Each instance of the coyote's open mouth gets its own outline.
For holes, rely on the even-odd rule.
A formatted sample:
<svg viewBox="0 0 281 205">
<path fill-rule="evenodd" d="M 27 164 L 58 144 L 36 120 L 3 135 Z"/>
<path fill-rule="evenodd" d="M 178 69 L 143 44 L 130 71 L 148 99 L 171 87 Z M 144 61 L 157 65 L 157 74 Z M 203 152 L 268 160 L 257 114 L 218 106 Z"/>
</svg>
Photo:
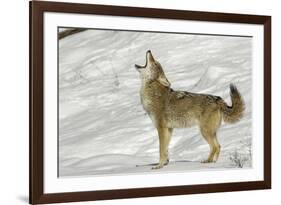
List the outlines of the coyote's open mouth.
<svg viewBox="0 0 281 205">
<path fill-rule="evenodd" d="M 137 64 L 135 64 L 135 68 L 138 69 L 143 69 L 147 67 L 148 60 L 149 61 L 154 61 L 154 59 L 150 50 L 149 49 L 146 53 L 146 61 L 144 66 L 141 66 Z"/>
</svg>

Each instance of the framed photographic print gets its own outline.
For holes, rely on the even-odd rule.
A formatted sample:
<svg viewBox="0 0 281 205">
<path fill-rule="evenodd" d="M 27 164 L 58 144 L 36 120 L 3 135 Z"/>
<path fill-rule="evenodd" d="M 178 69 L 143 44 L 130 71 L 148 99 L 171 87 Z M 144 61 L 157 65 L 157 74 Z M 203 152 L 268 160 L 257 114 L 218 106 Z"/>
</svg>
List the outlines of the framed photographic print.
<svg viewBox="0 0 281 205">
<path fill-rule="evenodd" d="M 141 197 L 262 189 L 271 189 L 271 17 L 267 16 L 174 10 L 67 3 L 30 1 L 30 203 L 34 204 Z"/>
</svg>

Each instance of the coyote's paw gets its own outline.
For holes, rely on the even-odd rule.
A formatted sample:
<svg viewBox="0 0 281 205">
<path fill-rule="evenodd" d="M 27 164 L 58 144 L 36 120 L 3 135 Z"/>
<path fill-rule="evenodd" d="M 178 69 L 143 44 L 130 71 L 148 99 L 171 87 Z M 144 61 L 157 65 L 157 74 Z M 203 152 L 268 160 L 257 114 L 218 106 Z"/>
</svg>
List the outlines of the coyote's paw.
<svg viewBox="0 0 281 205">
<path fill-rule="evenodd" d="M 169 160 L 168 158 L 164 164 L 164 166 L 168 165 L 169 164 Z"/>
<path fill-rule="evenodd" d="M 159 164 L 157 165 L 152 167 L 153 171 L 155 169 L 159 169 L 163 168 L 164 165 L 163 164 Z"/>
<path fill-rule="evenodd" d="M 202 160 L 201 163 L 211 163 L 215 162 L 211 159 L 205 159 L 207 160 Z"/>
</svg>

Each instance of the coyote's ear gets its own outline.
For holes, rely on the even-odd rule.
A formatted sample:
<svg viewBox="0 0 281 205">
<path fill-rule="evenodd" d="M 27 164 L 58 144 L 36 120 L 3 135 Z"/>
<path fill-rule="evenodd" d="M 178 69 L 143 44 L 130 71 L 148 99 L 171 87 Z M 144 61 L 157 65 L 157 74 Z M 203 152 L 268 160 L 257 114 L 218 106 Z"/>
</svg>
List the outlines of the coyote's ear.
<svg viewBox="0 0 281 205">
<path fill-rule="evenodd" d="M 158 82 L 164 86 L 166 87 L 170 87 L 170 83 L 164 74 L 161 74 L 158 79 Z"/>
</svg>

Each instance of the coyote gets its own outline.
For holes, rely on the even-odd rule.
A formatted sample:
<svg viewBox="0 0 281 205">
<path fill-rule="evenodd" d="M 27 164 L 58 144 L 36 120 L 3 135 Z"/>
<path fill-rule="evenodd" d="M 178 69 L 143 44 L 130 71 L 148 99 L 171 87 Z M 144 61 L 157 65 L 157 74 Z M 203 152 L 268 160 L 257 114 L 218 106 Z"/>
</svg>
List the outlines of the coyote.
<svg viewBox="0 0 281 205">
<path fill-rule="evenodd" d="M 208 158 L 201 163 L 205 163 L 216 162 L 219 156 L 221 147 L 217 139 L 216 133 L 221 124 L 222 119 L 228 123 L 234 123 L 238 121 L 242 118 L 245 107 L 243 98 L 236 87 L 232 84 L 230 84 L 230 94 L 232 102 L 232 106 L 228 106 L 224 100 L 221 97 L 207 94 L 194 93 L 183 91 L 175 91 L 170 87 L 170 83 L 166 77 L 161 65 L 154 58 L 151 51 L 149 49 L 146 53 L 146 62 L 144 66 L 141 66 L 136 64 L 135 67 L 140 74 L 141 81 L 140 98 L 144 109 L 151 119 L 158 132 L 160 147 L 159 145 L 160 156 L 159 163 L 151 169 L 159 169 L 168 164 L 169 163 L 168 148 L 172 133 L 174 128 L 184 128 L 198 125 L 201 133 L 204 138 L 210 146 L 210 152 Z"/>
</svg>

